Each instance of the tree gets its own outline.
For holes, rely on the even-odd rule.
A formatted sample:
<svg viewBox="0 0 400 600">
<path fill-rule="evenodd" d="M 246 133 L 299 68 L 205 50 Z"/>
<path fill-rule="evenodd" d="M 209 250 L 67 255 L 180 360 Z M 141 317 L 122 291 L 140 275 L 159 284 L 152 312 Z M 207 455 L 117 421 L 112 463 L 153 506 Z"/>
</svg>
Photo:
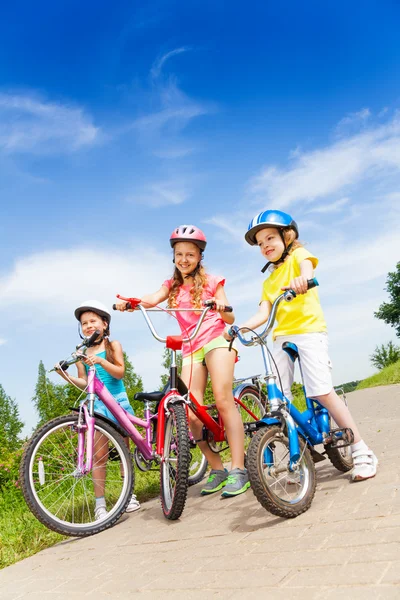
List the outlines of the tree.
<svg viewBox="0 0 400 600">
<path fill-rule="evenodd" d="M 22 442 L 19 437 L 24 424 L 19 417 L 19 410 L 16 401 L 6 394 L 2 386 L 0 384 L 0 439 L 1 441 L 0 452 L 5 450 L 14 451 L 20 447 Z"/>
<path fill-rule="evenodd" d="M 395 345 L 390 340 L 386 345 L 376 346 L 374 353 L 370 357 L 371 362 L 374 366 L 380 370 L 387 366 L 396 362 L 400 360 L 400 347 Z"/>
<path fill-rule="evenodd" d="M 38 378 L 35 390 L 35 394 L 32 399 L 39 417 L 39 426 L 51 419 L 61 415 L 68 414 L 71 406 L 73 406 L 77 398 L 82 393 L 72 386 L 58 385 L 51 382 L 47 376 L 43 362 L 40 361 L 38 369 Z"/>
<path fill-rule="evenodd" d="M 382 303 L 379 308 L 374 314 L 375 317 L 382 320 L 386 323 L 395 328 L 396 334 L 400 338 L 400 262 L 398 262 L 396 266 L 396 271 L 388 273 L 385 290 L 389 293 L 390 299 L 392 301 Z"/>
<path fill-rule="evenodd" d="M 139 401 L 134 400 L 134 395 L 138 392 L 143 392 L 143 384 L 141 376 L 137 375 L 134 370 L 134 368 L 128 357 L 126 353 L 123 353 L 124 359 L 125 369 L 124 382 L 127 393 L 128 398 L 133 409 L 137 416 L 143 415 L 143 403 Z"/>
</svg>

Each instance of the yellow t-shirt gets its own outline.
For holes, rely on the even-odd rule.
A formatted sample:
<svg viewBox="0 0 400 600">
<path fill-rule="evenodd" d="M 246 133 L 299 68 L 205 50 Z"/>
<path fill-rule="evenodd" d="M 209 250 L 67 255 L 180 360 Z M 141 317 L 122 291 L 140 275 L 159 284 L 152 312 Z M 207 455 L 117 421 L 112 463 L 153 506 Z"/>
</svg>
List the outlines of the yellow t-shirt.
<svg viewBox="0 0 400 600">
<path fill-rule="evenodd" d="M 278 308 L 276 320 L 277 324 L 273 332 L 273 339 L 275 340 L 277 336 L 321 332 L 325 332 L 327 328 L 319 298 L 317 288 L 312 288 L 305 294 L 297 295 L 293 301 L 289 302 L 282 300 Z M 314 269 L 318 263 L 318 259 L 312 255 L 309 251 L 301 247 L 295 249 L 289 256 L 284 263 L 274 270 L 264 282 L 263 287 L 261 301 L 268 301 L 272 304 L 277 297 L 282 293 L 282 287 L 288 286 L 292 279 L 301 275 L 300 264 L 303 260 L 308 259 L 312 262 Z"/>
</svg>

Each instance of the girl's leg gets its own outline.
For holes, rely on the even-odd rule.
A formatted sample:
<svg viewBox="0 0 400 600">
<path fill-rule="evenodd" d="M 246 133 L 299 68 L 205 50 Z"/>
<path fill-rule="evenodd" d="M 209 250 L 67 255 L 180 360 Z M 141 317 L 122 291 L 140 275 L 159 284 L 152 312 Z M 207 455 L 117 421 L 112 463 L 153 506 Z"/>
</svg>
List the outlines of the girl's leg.
<svg viewBox="0 0 400 600">
<path fill-rule="evenodd" d="M 108 457 L 108 438 L 97 431 L 95 432 L 94 445 L 93 484 L 96 498 L 104 498 L 105 490 L 106 469 L 106 465 Z"/>
<path fill-rule="evenodd" d="M 358 428 L 347 406 L 341 400 L 333 388 L 330 393 L 316 398 L 326 407 L 338 425 L 342 428 L 346 427 L 352 429 L 354 436 L 354 441 L 351 447 L 354 466 L 352 473 L 352 481 L 361 481 L 375 476 L 378 463 L 378 459 L 361 438 Z"/>
<path fill-rule="evenodd" d="M 342 401 L 333 388 L 328 394 L 318 396 L 317 399 L 329 412 L 340 428 L 349 428 L 353 431 L 354 439 L 354 443 L 361 442 L 361 437 L 358 428 L 348 408 L 343 401 Z"/>
<path fill-rule="evenodd" d="M 201 363 L 193 363 L 193 365 L 188 364 L 182 367 L 181 379 L 188 388 L 190 383 L 190 390 L 195 397 L 199 404 L 203 404 L 204 393 L 207 382 L 208 372 L 206 367 Z M 198 442 L 198 446 L 203 453 L 213 470 L 223 470 L 224 468 L 219 454 L 214 453 L 209 447 L 207 442 Z M 194 439 L 201 439 L 202 435 L 203 423 L 195 416 L 193 412 L 189 410 L 189 425 Z"/>
<path fill-rule="evenodd" d="M 210 374 L 213 391 L 218 410 L 224 422 L 227 437 L 231 451 L 232 461 L 232 470 L 237 469 L 244 469 L 244 430 L 243 423 L 234 402 L 232 386 L 236 353 L 230 351 L 226 348 L 217 348 L 207 353 L 206 358 L 206 363 Z"/>
</svg>

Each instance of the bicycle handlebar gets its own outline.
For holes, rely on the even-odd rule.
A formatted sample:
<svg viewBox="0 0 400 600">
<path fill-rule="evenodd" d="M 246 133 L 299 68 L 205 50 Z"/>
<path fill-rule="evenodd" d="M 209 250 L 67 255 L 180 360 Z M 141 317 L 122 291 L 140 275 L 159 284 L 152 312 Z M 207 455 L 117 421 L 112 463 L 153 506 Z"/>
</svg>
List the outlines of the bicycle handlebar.
<svg viewBox="0 0 400 600">
<path fill-rule="evenodd" d="M 125 298 L 117 294 L 117 297 L 127 302 L 125 310 L 139 309 L 142 313 L 153 337 L 162 343 L 167 343 L 167 338 L 160 337 L 156 331 L 151 320 L 147 313 L 151 311 L 178 312 L 192 312 L 197 309 L 182 309 L 176 308 L 160 309 L 155 307 L 146 309 L 141 305 L 141 300 L 136 298 Z M 196 336 L 205 317 L 208 311 L 215 308 L 215 302 L 211 300 L 206 300 L 203 304 L 205 308 L 203 308 L 202 313 L 194 331 L 188 338 L 182 338 L 182 342 L 185 343 L 191 342 Z M 224 312 L 233 312 L 233 307 L 228 305 L 224 307 Z M 113 305 L 113 310 L 116 310 L 116 304 Z"/>
<path fill-rule="evenodd" d="M 249 340 L 248 340 L 240 333 L 240 329 L 236 326 L 232 326 L 229 331 L 233 334 L 231 344 L 236 336 L 242 344 L 246 346 L 252 346 L 260 343 L 260 337 L 263 342 L 269 334 L 275 321 L 278 307 L 283 298 L 287 302 L 292 301 L 297 295 L 295 291 L 291 289 L 285 291 L 276 298 L 272 306 L 267 323 L 263 332 Z M 307 281 L 308 289 L 310 289 L 318 286 L 319 284 L 316 278 L 314 278 Z"/>
</svg>

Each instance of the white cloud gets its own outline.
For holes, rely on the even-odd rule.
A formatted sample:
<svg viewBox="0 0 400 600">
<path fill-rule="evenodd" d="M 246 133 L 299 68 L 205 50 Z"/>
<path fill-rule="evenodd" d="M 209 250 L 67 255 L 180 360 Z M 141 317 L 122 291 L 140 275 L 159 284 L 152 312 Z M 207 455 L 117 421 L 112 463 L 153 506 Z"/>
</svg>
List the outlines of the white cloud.
<svg viewBox="0 0 400 600">
<path fill-rule="evenodd" d="M 163 66 L 167 60 L 179 54 L 189 51 L 191 49 L 188 47 L 180 47 L 166 53 L 154 62 L 153 66 L 150 72 L 152 79 L 157 79 L 160 77 Z"/>
<path fill-rule="evenodd" d="M 349 198 L 345 197 L 346 198 L 339 199 L 331 203 L 327 204 L 327 203 L 315 206 L 313 206 L 307 213 L 329 213 L 336 212 L 342 209 L 349 202 Z"/>
<path fill-rule="evenodd" d="M 162 206 L 173 205 L 179 205 L 186 201 L 190 196 L 190 192 L 187 184 L 183 181 L 170 181 L 166 180 L 147 184 L 136 193 L 128 197 L 125 201 L 143 204 L 153 208 Z"/>
<path fill-rule="evenodd" d="M 6 344 L 6 340 L 1 338 L 0 339 L 0 346 Z"/>
<path fill-rule="evenodd" d="M 274 201 L 274 207 L 284 208 L 300 201 L 312 203 L 317 199 L 321 200 L 366 180 L 375 180 L 400 169 L 400 118 L 397 114 L 390 122 L 340 140 L 327 147 L 307 152 L 297 152 L 294 163 L 286 169 L 271 165 L 266 167 L 261 173 L 250 181 L 248 192 L 255 203 Z"/>
<path fill-rule="evenodd" d="M 7 153 L 29 152 L 40 153 L 74 151 L 86 146 L 90 146 L 99 138 L 100 129 L 94 126 L 91 119 L 82 108 L 42 100 L 30 95 L 0 93 L 0 149 Z"/>
<path fill-rule="evenodd" d="M 342 135 L 346 133 L 350 127 L 357 127 L 359 128 L 365 126 L 366 122 L 371 118 L 371 112 L 369 108 L 364 108 L 357 112 L 351 113 L 350 112 L 347 116 L 340 120 L 336 128 L 336 132 L 340 135 Z"/>
<path fill-rule="evenodd" d="M 11 272 L 0 278 L 0 309 L 12 309 L 12 319 L 23 320 L 35 318 L 49 320 L 56 316 L 72 314 L 73 308 L 87 298 L 95 298 L 111 306 L 115 301 L 115 294 L 139 296 L 158 289 L 171 269 L 170 259 L 167 254 L 161 254 L 150 248 L 146 249 L 145 255 L 141 255 L 137 250 L 127 247 L 123 250 L 102 247 L 91 249 L 85 247 L 39 253 L 19 259 L 14 266 Z"/>
</svg>

